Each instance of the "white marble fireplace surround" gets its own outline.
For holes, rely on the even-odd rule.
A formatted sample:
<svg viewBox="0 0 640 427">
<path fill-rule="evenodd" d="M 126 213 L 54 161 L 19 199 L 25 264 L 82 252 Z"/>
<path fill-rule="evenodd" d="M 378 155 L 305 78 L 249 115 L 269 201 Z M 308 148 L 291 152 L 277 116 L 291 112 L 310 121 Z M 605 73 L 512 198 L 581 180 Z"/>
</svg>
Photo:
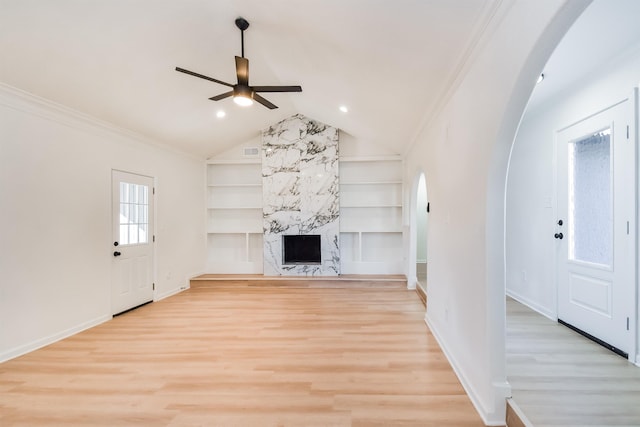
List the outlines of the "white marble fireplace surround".
<svg viewBox="0 0 640 427">
<path fill-rule="evenodd" d="M 334 276 L 340 274 L 339 227 L 339 192 L 338 129 L 310 119 L 299 114 L 282 121 L 263 131 L 262 138 L 263 210 L 264 242 L 264 276 L 290 275 L 295 276 Z M 300 235 L 320 234 L 322 263 L 305 265 L 283 265 L 282 235 Z"/>
</svg>

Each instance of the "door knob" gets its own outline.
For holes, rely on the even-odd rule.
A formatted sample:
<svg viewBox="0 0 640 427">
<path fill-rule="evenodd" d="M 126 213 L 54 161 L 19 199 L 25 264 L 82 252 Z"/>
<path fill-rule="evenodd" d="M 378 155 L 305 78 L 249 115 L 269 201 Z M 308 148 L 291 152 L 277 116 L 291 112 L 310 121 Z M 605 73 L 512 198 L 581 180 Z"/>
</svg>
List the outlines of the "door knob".
<svg viewBox="0 0 640 427">
<path fill-rule="evenodd" d="M 563 233 L 557 233 L 553 236 L 557 239 L 563 239 Z"/>
<path fill-rule="evenodd" d="M 114 257 L 120 256 L 121 254 L 122 253 L 118 251 L 114 251 L 113 254 Z"/>
<path fill-rule="evenodd" d="M 563 225 L 563 220 L 561 219 L 560 220 L 559 219 L 557 223 L 560 227 L 561 226 Z"/>
</svg>

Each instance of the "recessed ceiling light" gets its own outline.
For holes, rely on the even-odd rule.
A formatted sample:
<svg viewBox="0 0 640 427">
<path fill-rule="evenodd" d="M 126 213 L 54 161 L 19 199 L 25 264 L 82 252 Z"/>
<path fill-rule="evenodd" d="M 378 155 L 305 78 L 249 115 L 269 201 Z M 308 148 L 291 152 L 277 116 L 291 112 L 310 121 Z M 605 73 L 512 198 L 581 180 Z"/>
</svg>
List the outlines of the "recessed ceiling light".
<svg viewBox="0 0 640 427">
<path fill-rule="evenodd" d="M 537 84 L 541 83 L 544 79 L 545 78 L 545 74 L 543 73 L 541 73 L 538 78 L 536 84 Z"/>
<path fill-rule="evenodd" d="M 347 106 L 343 105 L 339 107 L 339 110 L 344 113 L 347 113 L 348 111 L 348 110 Z"/>
<path fill-rule="evenodd" d="M 216 116 L 218 118 L 222 118 L 226 116 L 226 112 L 222 110 L 218 110 L 220 111 L 217 111 Z"/>
</svg>

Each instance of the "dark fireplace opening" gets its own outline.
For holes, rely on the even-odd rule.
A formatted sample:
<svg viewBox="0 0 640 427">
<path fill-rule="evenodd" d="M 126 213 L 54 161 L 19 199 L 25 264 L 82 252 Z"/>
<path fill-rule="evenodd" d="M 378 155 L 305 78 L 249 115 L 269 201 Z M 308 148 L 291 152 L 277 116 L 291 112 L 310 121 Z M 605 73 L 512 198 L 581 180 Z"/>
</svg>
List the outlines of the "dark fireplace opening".
<svg viewBox="0 0 640 427">
<path fill-rule="evenodd" d="M 320 235 L 283 235 L 283 264 L 321 264 L 321 244 Z"/>
</svg>

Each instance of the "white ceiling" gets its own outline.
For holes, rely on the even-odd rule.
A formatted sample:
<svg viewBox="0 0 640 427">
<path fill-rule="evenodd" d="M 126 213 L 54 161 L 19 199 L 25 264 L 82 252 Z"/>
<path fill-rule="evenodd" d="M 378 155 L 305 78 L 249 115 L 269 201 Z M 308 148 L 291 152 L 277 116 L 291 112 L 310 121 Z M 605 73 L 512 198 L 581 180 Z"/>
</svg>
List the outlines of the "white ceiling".
<svg viewBox="0 0 640 427">
<path fill-rule="evenodd" d="M 297 112 L 339 128 L 365 143 L 377 144 L 399 154 L 411 144 L 420 127 L 441 100 L 499 0 L 96 0 L 0 0 L 0 82 L 64 105 L 203 158 L 258 136 L 262 129 Z M 586 25 L 574 27 L 545 69 L 547 80 L 535 90 L 531 105 L 541 102 L 618 51 L 640 39 L 640 0 L 597 0 L 584 14 Z M 303 93 L 263 95 L 281 108 L 272 111 L 256 104 L 247 108 L 236 106 L 231 99 L 215 102 L 206 99 L 229 88 L 174 71 L 178 66 L 235 84 L 234 56 L 240 54 L 240 33 L 233 21 L 240 15 L 252 24 L 245 34 L 245 55 L 250 61 L 250 83 L 254 85 L 301 84 Z M 220 108 L 228 113 L 224 119 L 215 118 Z M 350 107 L 347 115 L 338 110 L 340 104 Z"/>
<path fill-rule="evenodd" d="M 564 91 L 581 84 L 598 73 L 608 72 L 620 58 L 633 53 L 637 55 L 640 48 L 640 0 L 595 0 L 583 13 L 568 32 L 557 47 L 544 68 L 545 80 L 536 86 L 528 106 L 529 111 L 539 108 Z"/>
<path fill-rule="evenodd" d="M 266 127 L 297 112 L 338 127 L 362 141 L 380 145 L 400 154 L 410 143 L 423 120 L 440 99 L 495 4 L 495 0 L 146 0 L 0 0 L 0 81 L 204 158 L 256 136 Z M 240 15 L 252 24 L 245 34 L 245 55 L 250 61 L 250 83 L 254 85 L 301 84 L 303 93 L 263 95 L 281 108 L 271 111 L 257 104 L 247 108 L 236 106 L 231 99 L 215 102 L 206 99 L 229 88 L 174 71 L 177 66 L 235 84 L 234 56 L 240 54 L 240 33 L 233 21 Z M 226 110 L 226 118 L 216 119 L 218 109 Z M 339 112 L 339 105 L 349 106 L 349 114 Z"/>
</svg>

